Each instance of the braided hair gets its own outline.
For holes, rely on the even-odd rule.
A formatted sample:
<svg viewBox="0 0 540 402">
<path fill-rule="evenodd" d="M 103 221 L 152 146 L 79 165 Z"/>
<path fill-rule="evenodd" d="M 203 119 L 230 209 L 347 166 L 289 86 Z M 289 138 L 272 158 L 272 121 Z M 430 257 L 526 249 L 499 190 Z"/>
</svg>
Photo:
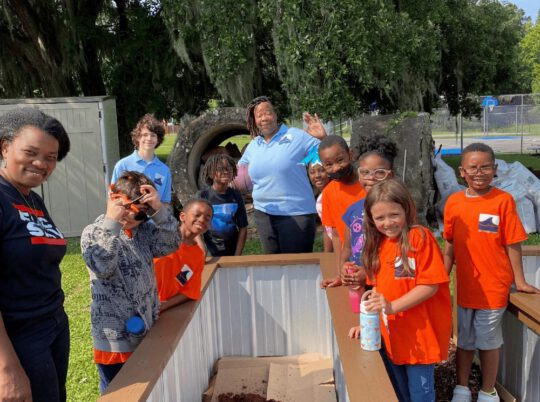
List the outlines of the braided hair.
<svg viewBox="0 0 540 402">
<path fill-rule="evenodd" d="M 223 153 L 210 156 L 206 162 L 203 169 L 203 176 L 206 184 L 210 186 L 213 184 L 213 179 L 216 174 L 218 169 L 223 167 L 223 161 L 226 161 L 232 170 L 232 178 L 234 179 L 237 175 L 237 170 L 236 161 L 230 156 Z"/>
<path fill-rule="evenodd" d="M 255 115 L 254 111 L 257 106 L 262 103 L 268 103 L 273 106 L 270 98 L 266 96 L 260 96 L 255 98 L 247 105 L 246 120 L 247 127 L 250 134 L 251 138 L 256 138 L 259 133 L 257 127 L 255 123 Z"/>
</svg>

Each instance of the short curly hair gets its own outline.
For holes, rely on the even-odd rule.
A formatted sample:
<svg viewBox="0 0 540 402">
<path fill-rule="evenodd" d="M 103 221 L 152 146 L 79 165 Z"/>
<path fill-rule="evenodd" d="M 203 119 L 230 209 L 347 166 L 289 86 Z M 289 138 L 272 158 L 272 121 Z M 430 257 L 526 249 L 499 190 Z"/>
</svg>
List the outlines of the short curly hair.
<svg viewBox="0 0 540 402">
<path fill-rule="evenodd" d="M 5 143 L 11 143 L 18 135 L 22 129 L 29 126 L 36 127 L 56 139 L 59 145 L 57 160 L 60 161 L 67 155 L 70 149 L 70 142 L 68 134 L 62 124 L 55 118 L 46 114 L 35 108 L 19 108 L 9 111 L 0 117 L 0 147 Z"/>
<path fill-rule="evenodd" d="M 146 127 L 146 128 L 157 136 L 157 144 L 155 148 L 158 148 L 162 143 L 164 139 L 165 133 L 165 129 L 162 122 L 154 117 L 154 115 L 150 114 L 145 114 L 137 123 L 136 127 L 132 130 L 131 135 L 132 142 L 137 150 L 139 146 L 139 139 L 141 135 L 141 131 Z"/>
<path fill-rule="evenodd" d="M 397 144 L 391 139 L 382 135 L 375 135 L 371 136 L 361 136 L 356 149 L 359 155 L 358 162 L 359 162 L 371 155 L 377 155 L 384 159 L 389 163 L 391 168 L 393 168 L 395 159 L 398 153 Z"/>
<path fill-rule="evenodd" d="M 143 185 L 149 185 L 155 188 L 155 185 L 152 180 L 142 173 L 134 171 L 124 171 L 115 183 L 111 185 L 111 192 L 114 194 L 124 194 L 132 200 L 138 198 L 141 194 L 140 187 Z"/>
</svg>

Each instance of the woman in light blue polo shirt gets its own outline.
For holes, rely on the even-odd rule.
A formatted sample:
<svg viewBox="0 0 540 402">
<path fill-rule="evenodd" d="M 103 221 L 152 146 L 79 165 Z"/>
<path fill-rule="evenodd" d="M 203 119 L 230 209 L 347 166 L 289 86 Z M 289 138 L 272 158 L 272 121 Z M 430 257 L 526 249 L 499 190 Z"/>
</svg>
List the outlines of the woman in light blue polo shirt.
<svg viewBox="0 0 540 402">
<path fill-rule="evenodd" d="M 252 139 L 238 164 L 249 164 L 248 172 L 253 184 L 253 197 L 255 212 L 255 221 L 264 252 L 268 254 L 281 253 L 299 253 L 312 251 L 315 233 L 315 219 L 316 215 L 315 200 L 305 167 L 301 162 L 308 153 L 326 134 L 324 127 L 316 115 L 313 117 L 307 114 L 308 132 L 295 128 L 290 128 L 283 124 L 279 124 L 277 115 L 269 98 L 263 96 L 254 99 L 247 107 L 247 126 Z"/>
</svg>

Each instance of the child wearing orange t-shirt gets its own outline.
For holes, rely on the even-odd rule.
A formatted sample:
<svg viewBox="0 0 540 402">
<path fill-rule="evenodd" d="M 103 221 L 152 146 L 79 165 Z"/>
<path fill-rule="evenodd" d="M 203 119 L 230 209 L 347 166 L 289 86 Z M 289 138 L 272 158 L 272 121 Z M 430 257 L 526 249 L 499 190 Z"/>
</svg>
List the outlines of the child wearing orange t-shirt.
<svg viewBox="0 0 540 402">
<path fill-rule="evenodd" d="M 158 293 L 161 304 L 160 313 L 174 306 L 190 300 L 196 300 L 200 298 L 201 290 L 201 280 L 205 257 L 204 252 L 196 242 L 196 238 L 206 232 L 209 228 L 213 212 L 212 205 L 205 199 L 191 199 L 185 205 L 179 217 L 181 224 L 179 229 L 182 239 L 180 246 L 175 252 L 161 258 L 154 259 L 154 270 L 157 282 Z"/>
<path fill-rule="evenodd" d="M 468 185 L 467 189 L 451 195 L 446 203 L 444 217 L 444 237 L 446 241 L 444 255 L 446 270 L 450 273 L 455 260 L 457 277 L 458 325 L 458 342 L 456 355 L 457 385 L 454 391 L 453 402 L 471 402 L 471 392 L 468 386 L 470 372 L 475 350 L 479 349 L 482 372 L 482 384 L 477 400 L 483 402 L 500 400 L 494 387 L 498 370 L 500 348 L 503 342 L 501 321 L 507 305 L 511 285 L 514 280 L 518 291 L 529 293 L 539 293 L 540 291 L 525 281 L 522 265 L 521 244 L 527 237 L 516 211 L 516 205 L 511 195 L 490 185 L 497 168 L 493 150 L 484 143 L 472 143 L 463 150 L 460 173 Z"/>
<path fill-rule="evenodd" d="M 385 365 L 400 401 L 435 401 L 434 378 L 434 364 L 447 358 L 451 329 L 451 305 L 448 276 L 444 266 L 442 255 L 434 236 L 426 229 L 416 224 L 416 209 L 411 196 L 403 183 L 395 178 L 375 184 L 365 199 L 364 226 L 366 238 L 362 259 L 370 283 L 374 286 L 374 291 L 366 303 L 367 311 L 382 311 L 380 322 L 384 348 Z M 350 337 L 358 338 L 360 327 L 351 328 Z"/>
<path fill-rule="evenodd" d="M 325 136 L 319 145 L 319 156 L 323 166 L 331 180 L 324 189 L 322 193 L 322 214 L 321 221 L 324 226 L 332 228 L 332 237 L 333 249 L 336 256 L 336 277 L 325 279 L 321 282 L 321 288 L 341 286 L 340 272 L 341 250 L 344 243 L 346 226 L 342 220 L 342 216 L 350 205 L 359 200 L 365 197 L 366 193 L 362 186 L 359 182 L 357 173 L 353 167 L 351 153 L 346 142 L 342 137 L 335 135 Z"/>
</svg>

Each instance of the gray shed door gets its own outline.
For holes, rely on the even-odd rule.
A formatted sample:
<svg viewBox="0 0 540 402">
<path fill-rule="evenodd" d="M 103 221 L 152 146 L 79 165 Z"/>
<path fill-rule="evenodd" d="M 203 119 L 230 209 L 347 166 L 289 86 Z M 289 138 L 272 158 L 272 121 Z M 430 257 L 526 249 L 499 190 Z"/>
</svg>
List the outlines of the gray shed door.
<svg viewBox="0 0 540 402">
<path fill-rule="evenodd" d="M 43 198 L 54 221 L 66 237 L 79 236 L 84 228 L 88 224 L 105 211 L 106 199 L 106 188 L 100 124 L 99 103 L 88 103 L 40 104 L 39 107 L 43 112 L 55 117 L 63 124 L 70 137 L 71 149 L 67 157 L 58 164 L 55 171 L 43 187 Z"/>
</svg>

